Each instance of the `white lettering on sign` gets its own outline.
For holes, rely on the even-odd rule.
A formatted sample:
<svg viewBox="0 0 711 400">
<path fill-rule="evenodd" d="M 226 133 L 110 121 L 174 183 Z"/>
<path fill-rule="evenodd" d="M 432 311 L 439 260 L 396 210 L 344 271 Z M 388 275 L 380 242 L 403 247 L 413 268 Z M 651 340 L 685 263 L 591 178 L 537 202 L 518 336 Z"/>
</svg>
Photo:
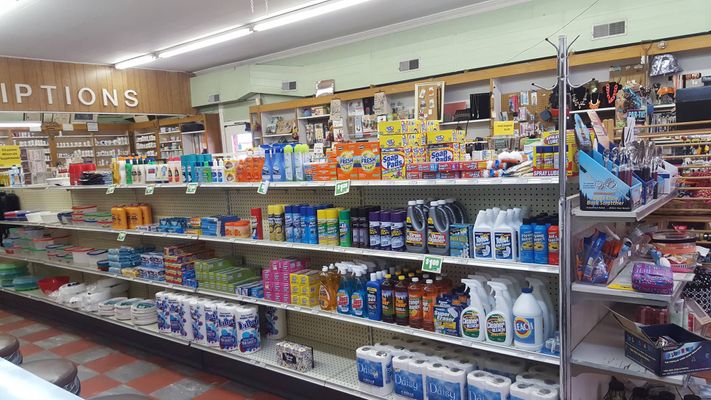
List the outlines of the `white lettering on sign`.
<svg viewBox="0 0 711 400">
<path fill-rule="evenodd" d="M 82 87 L 77 90 L 69 86 L 63 86 L 64 97 L 56 93 L 61 90 L 57 85 L 43 84 L 37 88 L 25 83 L 10 83 L 0 82 L 0 102 L 7 104 L 13 98 L 17 104 L 26 103 L 33 95 L 38 96 L 43 96 L 48 105 L 52 105 L 56 102 L 60 103 L 63 101 L 65 105 L 72 105 L 74 96 L 82 105 L 89 106 L 96 104 L 98 96 L 102 96 L 100 100 L 104 107 L 118 107 L 122 101 L 127 107 L 136 108 L 139 104 L 139 99 L 138 92 L 133 89 L 125 89 L 122 94 L 116 89 L 102 88 L 100 93 L 89 87 Z M 37 89 L 38 94 L 35 94 L 35 89 Z"/>
</svg>

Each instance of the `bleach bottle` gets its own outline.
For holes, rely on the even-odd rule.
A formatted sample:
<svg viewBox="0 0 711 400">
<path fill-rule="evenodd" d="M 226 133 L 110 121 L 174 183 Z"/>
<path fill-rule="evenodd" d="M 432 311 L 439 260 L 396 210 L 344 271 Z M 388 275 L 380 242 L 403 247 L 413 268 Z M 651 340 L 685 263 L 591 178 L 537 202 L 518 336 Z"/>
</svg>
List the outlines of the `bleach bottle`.
<svg viewBox="0 0 711 400">
<path fill-rule="evenodd" d="M 515 347 L 537 352 L 541 350 L 543 346 L 544 336 L 544 327 L 543 314 L 538 302 L 532 293 L 534 288 L 527 287 L 522 289 L 522 293 L 518 298 L 513 306 L 514 342 Z"/>
<path fill-rule="evenodd" d="M 480 298 L 479 293 L 484 291 L 481 282 L 475 279 L 461 279 L 462 283 L 469 289 L 469 306 L 464 309 L 460 315 L 460 336 L 476 341 L 484 341 L 486 336 L 483 328 L 487 313 L 488 303 L 488 299 L 484 299 Z"/>
<path fill-rule="evenodd" d="M 505 293 L 507 289 L 505 284 L 501 282 L 487 282 L 494 294 L 496 304 L 493 310 L 488 313 L 486 319 L 486 341 L 501 345 L 507 346 L 511 345 L 513 338 L 513 333 L 512 328 L 513 324 L 512 311 L 512 306 L 507 300 Z"/>
<path fill-rule="evenodd" d="M 449 253 L 449 239 L 448 235 L 449 229 L 449 225 L 454 222 L 450 220 L 444 208 L 444 201 L 440 200 L 441 201 L 432 201 L 429 208 L 427 230 L 427 246 L 429 254 L 448 255 Z"/>
<path fill-rule="evenodd" d="M 553 337 L 556 330 L 557 322 L 556 315 L 554 311 L 554 307 L 552 301 L 548 292 L 547 287 L 541 279 L 531 277 L 526 279 L 533 290 L 533 295 L 536 299 L 542 311 L 543 317 L 544 335 L 544 340 Z"/>
<path fill-rule="evenodd" d="M 408 201 L 407 215 L 406 220 L 406 247 L 408 252 L 419 253 L 426 253 L 427 249 L 427 229 L 428 217 L 427 210 L 424 206 L 424 200 L 416 200 L 414 201 Z"/>
<path fill-rule="evenodd" d="M 474 257 L 478 259 L 492 259 L 493 256 L 492 251 L 492 236 L 491 238 L 492 228 L 489 222 L 488 213 L 484 210 L 480 210 L 475 221 L 475 225 L 472 231 L 474 247 Z"/>
</svg>

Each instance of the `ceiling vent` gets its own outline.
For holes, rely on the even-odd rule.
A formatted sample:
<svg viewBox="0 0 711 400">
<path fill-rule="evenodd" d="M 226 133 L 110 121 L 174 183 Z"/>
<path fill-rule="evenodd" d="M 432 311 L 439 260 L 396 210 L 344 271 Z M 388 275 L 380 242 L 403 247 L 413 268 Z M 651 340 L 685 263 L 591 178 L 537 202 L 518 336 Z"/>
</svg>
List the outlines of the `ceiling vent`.
<svg viewBox="0 0 711 400">
<path fill-rule="evenodd" d="M 282 83 L 282 90 L 285 91 L 291 91 L 296 90 L 296 81 L 285 81 L 283 82 Z"/>
<path fill-rule="evenodd" d="M 220 101 L 220 95 L 218 94 L 213 94 L 208 96 L 208 102 L 211 103 L 216 103 Z"/>
<path fill-rule="evenodd" d="M 419 59 L 413 59 L 411 60 L 401 61 L 399 64 L 399 71 L 403 72 L 406 71 L 416 70 L 419 69 Z"/>
<path fill-rule="evenodd" d="M 605 24 L 595 25 L 592 28 L 592 39 L 599 39 L 617 36 L 620 36 L 626 34 L 626 21 L 618 21 L 614 22 Z"/>
</svg>

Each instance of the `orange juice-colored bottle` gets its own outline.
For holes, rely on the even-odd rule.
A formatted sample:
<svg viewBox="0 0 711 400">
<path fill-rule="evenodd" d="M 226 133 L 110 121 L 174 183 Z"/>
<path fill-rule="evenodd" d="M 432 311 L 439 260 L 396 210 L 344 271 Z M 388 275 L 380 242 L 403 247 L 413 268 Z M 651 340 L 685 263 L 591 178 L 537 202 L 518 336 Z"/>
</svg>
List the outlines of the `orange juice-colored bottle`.
<svg viewBox="0 0 711 400">
<path fill-rule="evenodd" d="M 322 310 L 332 311 L 336 310 L 336 302 L 335 300 L 336 294 L 333 290 L 332 285 L 332 279 L 328 271 L 328 267 L 324 266 L 319 276 L 319 305 Z"/>
<path fill-rule="evenodd" d="M 394 289 L 395 297 L 395 322 L 399 325 L 408 325 L 409 312 L 408 311 L 409 304 L 408 297 L 408 286 L 409 286 L 405 280 L 406 279 L 404 275 L 400 275 L 398 278 L 398 282 L 396 283 Z"/>
<path fill-rule="evenodd" d="M 422 328 L 428 331 L 434 331 L 434 308 L 439 291 L 432 279 L 426 279 L 424 289 L 423 287 L 422 308 Z"/>
<path fill-rule="evenodd" d="M 138 206 L 132 205 L 125 208 L 128 219 L 128 229 L 134 229 L 138 226 L 143 224 L 143 216 L 141 210 Z"/>
<path fill-rule="evenodd" d="M 128 229 L 128 223 L 127 214 L 125 208 L 119 206 L 115 206 L 117 207 L 112 207 L 111 211 L 112 217 L 112 229 L 123 230 Z"/>
<path fill-rule="evenodd" d="M 152 213 L 151 206 L 147 204 L 141 204 L 139 207 L 141 211 L 142 217 L 142 221 L 144 225 L 152 224 Z"/>
<path fill-rule="evenodd" d="M 414 277 L 414 273 L 409 273 L 412 274 L 411 283 L 408 288 L 408 298 L 409 320 L 409 325 L 414 328 L 421 328 L 423 323 L 423 299 L 424 289 L 423 285 L 419 283 L 419 278 Z"/>
</svg>

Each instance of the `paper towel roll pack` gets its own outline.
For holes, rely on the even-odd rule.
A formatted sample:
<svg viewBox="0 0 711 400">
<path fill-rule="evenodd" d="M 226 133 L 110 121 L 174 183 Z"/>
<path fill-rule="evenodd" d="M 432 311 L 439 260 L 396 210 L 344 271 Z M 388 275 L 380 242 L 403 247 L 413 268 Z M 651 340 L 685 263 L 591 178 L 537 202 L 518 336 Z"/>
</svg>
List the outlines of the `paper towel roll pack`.
<svg viewBox="0 0 711 400">
<path fill-rule="evenodd" d="M 273 339 L 282 339 L 287 336 L 286 316 L 286 312 L 284 309 L 272 307 L 265 307 L 265 318 L 266 324 L 265 331 L 268 338 Z"/>
<path fill-rule="evenodd" d="M 279 365 L 292 369 L 303 372 L 314 368 L 313 348 L 298 343 L 283 341 L 276 344 L 277 361 Z"/>
<path fill-rule="evenodd" d="M 217 306 L 218 313 L 217 317 L 218 321 L 219 345 L 220 349 L 230 351 L 237 349 L 238 344 L 237 331 L 237 313 L 238 307 L 236 304 L 228 303 L 224 303 Z"/>
<path fill-rule="evenodd" d="M 205 302 L 204 306 L 205 312 L 205 319 L 206 341 L 208 346 L 213 347 L 219 347 L 219 337 L 218 314 L 218 306 L 223 303 L 212 300 Z"/>
<path fill-rule="evenodd" d="M 237 332 L 238 344 L 238 348 L 241 353 L 251 353 L 260 350 L 261 344 L 259 326 L 259 318 L 257 306 L 251 305 L 242 305 L 237 307 L 236 314 Z"/>
<path fill-rule="evenodd" d="M 190 315 L 193 335 L 193 339 L 196 343 L 203 344 L 207 344 L 205 322 L 205 304 L 208 300 L 204 298 L 190 299 Z"/>
</svg>

